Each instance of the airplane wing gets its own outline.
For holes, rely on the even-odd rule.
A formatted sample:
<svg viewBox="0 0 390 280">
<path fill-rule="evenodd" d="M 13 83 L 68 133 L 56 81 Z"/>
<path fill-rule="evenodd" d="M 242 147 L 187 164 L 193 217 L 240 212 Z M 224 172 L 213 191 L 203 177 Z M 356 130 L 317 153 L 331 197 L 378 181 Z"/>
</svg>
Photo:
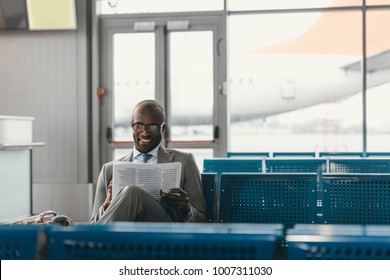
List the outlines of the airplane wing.
<svg viewBox="0 0 390 280">
<path fill-rule="evenodd" d="M 371 56 L 367 58 L 367 71 L 369 72 L 373 72 L 382 70 L 390 68 L 390 50 L 388 50 L 372 56 Z M 361 71 L 361 60 L 354 62 L 343 67 L 342 68 L 347 71 L 354 71 L 358 72 Z"/>
</svg>

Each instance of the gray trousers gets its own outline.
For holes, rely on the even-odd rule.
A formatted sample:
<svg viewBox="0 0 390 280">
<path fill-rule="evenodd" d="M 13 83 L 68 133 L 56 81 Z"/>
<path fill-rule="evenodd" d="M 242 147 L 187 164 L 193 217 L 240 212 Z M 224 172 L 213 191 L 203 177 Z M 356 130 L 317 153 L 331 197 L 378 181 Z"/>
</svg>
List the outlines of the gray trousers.
<svg viewBox="0 0 390 280">
<path fill-rule="evenodd" d="M 134 186 L 126 186 L 111 203 L 97 223 L 98 224 L 104 224 L 117 221 L 132 221 L 155 222 L 172 222 L 171 218 L 161 204 L 143 190 Z"/>
</svg>

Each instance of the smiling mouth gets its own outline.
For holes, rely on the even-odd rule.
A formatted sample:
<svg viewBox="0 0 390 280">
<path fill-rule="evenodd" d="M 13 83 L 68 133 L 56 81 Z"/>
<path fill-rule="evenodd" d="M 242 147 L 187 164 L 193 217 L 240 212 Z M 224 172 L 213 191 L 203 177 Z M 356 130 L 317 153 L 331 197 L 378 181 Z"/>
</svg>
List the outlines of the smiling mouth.
<svg viewBox="0 0 390 280">
<path fill-rule="evenodd" d="M 139 138 L 140 142 L 144 144 L 149 144 L 151 141 L 151 139 L 143 139 Z"/>
</svg>

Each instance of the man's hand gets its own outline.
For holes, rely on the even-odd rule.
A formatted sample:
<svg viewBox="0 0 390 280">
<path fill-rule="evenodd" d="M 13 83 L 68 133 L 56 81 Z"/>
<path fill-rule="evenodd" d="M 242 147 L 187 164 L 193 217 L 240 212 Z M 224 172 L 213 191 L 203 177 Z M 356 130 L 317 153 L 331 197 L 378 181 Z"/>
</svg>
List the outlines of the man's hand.
<svg viewBox="0 0 390 280">
<path fill-rule="evenodd" d="M 104 210 L 106 210 L 110 204 L 112 199 L 112 181 L 111 181 L 108 186 L 107 195 L 105 200 L 103 204 Z"/>
<path fill-rule="evenodd" d="M 179 188 L 172 188 L 170 189 L 161 191 L 161 199 L 164 204 L 169 207 L 177 210 L 181 213 L 183 218 L 187 216 L 189 214 L 190 210 L 189 199 L 187 194 L 183 189 Z"/>
</svg>

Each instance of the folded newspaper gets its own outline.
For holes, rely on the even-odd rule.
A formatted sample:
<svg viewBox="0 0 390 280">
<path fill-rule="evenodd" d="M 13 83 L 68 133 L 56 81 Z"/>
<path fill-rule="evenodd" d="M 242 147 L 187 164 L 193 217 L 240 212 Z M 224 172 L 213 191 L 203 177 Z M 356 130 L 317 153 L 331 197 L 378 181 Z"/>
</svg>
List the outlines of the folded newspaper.
<svg viewBox="0 0 390 280">
<path fill-rule="evenodd" d="M 126 162 L 115 162 L 113 168 L 112 198 L 114 199 L 125 186 L 136 186 L 141 188 L 157 200 L 160 198 L 160 190 L 164 190 L 173 188 L 180 187 L 181 162 L 149 164 Z"/>
</svg>

